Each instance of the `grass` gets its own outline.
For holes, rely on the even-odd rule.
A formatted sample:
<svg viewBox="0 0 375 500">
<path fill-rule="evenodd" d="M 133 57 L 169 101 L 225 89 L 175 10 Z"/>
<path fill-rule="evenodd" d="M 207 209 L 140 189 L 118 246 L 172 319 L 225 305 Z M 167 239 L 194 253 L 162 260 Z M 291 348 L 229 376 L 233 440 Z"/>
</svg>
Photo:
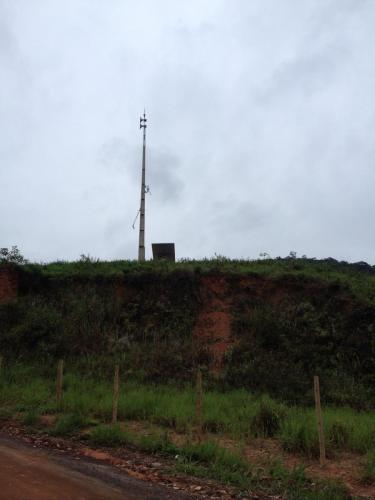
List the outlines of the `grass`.
<svg viewBox="0 0 375 500">
<path fill-rule="evenodd" d="M 54 436 L 69 436 L 79 433 L 84 426 L 90 428 L 88 439 L 93 445 L 114 447 L 129 445 L 151 453 L 159 453 L 175 458 L 175 471 L 212 479 L 241 488 L 286 494 L 292 499 L 303 498 L 341 499 L 346 497 L 341 485 L 329 484 L 312 484 L 305 476 L 302 468 L 288 471 L 278 463 L 269 464 L 263 469 L 250 464 L 241 453 L 241 444 L 258 436 L 276 438 L 286 450 L 306 456 L 317 456 L 317 436 L 313 408 L 288 407 L 266 396 L 256 397 L 242 390 L 223 392 L 212 390 L 204 392 L 203 421 L 205 429 L 218 435 L 231 436 L 238 444 L 238 448 L 226 449 L 211 439 L 206 442 L 198 443 L 192 442 L 194 417 L 195 391 L 190 387 L 179 389 L 168 386 L 152 386 L 129 382 L 121 385 L 119 408 L 119 420 L 139 420 L 160 426 L 159 432 L 144 435 L 124 431 L 121 425 L 109 425 L 112 406 L 112 382 L 103 378 L 89 378 L 67 369 L 64 378 L 63 406 L 61 415 L 57 411 L 55 397 L 54 373 L 46 367 L 40 369 L 17 365 L 3 371 L 0 384 L 0 406 L 4 416 L 21 414 L 23 423 L 28 426 L 36 424 L 41 413 L 58 413 L 58 419 L 49 432 Z M 344 408 L 324 408 L 324 419 L 328 453 L 334 453 L 339 450 L 351 450 L 367 454 L 362 479 L 367 483 L 373 479 L 375 440 L 375 412 L 360 413 Z M 170 440 L 169 429 L 186 434 L 183 443 L 176 444 Z"/>
<path fill-rule="evenodd" d="M 40 415 L 39 412 L 40 411 L 36 408 L 32 408 L 26 412 L 23 416 L 22 419 L 22 423 L 27 426 L 34 426 L 38 423 Z"/>
<path fill-rule="evenodd" d="M 361 480 L 362 478 L 363 483 L 368 484 L 375 484 L 375 449 L 374 449 L 367 453 L 363 466 L 362 475 Z"/>
<path fill-rule="evenodd" d="M 201 444 L 188 444 L 180 448 L 178 455 L 178 463 L 175 470 L 182 472 L 217 480 L 225 484 L 234 485 L 242 489 L 248 489 L 254 486 L 256 476 L 249 462 L 238 454 L 219 446 L 215 443 L 209 441 Z"/>
<path fill-rule="evenodd" d="M 250 422 L 250 427 L 252 434 L 256 437 L 262 437 L 266 438 L 275 436 L 279 431 L 287 412 L 286 407 L 273 401 L 272 399 L 263 397 L 260 401 L 259 407 Z"/>
<path fill-rule="evenodd" d="M 309 457 L 317 457 L 319 454 L 319 447 L 315 421 L 312 413 L 297 409 L 292 409 L 283 423 L 282 423 L 279 436 L 283 449 L 288 452 L 299 454 Z"/>
<path fill-rule="evenodd" d="M 90 442 L 94 445 L 111 447 L 125 445 L 132 445 L 144 451 L 171 456 L 176 460 L 174 471 L 203 478 L 217 480 L 224 484 L 235 486 L 243 490 L 261 491 L 270 494 L 280 493 L 288 495 L 288 499 L 306 499 L 341 500 L 347 497 L 345 488 L 339 484 L 321 482 L 313 483 L 306 477 L 303 467 L 297 467 L 289 472 L 279 463 L 272 463 L 262 469 L 254 467 L 240 454 L 219 446 L 216 442 L 208 441 L 200 444 L 189 442 L 183 445 L 177 446 L 169 440 L 168 434 L 154 434 L 141 437 L 122 430 L 119 424 L 115 425 L 102 425 L 95 428 L 90 435 Z"/>
<path fill-rule="evenodd" d="M 78 413 L 74 413 L 60 416 L 53 427 L 50 431 L 50 435 L 58 437 L 59 436 L 68 436 L 76 433 L 82 428 L 91 423 L 90 419 Z"/>
<path fill-rule="evenodd" d="M 234 260 L 219 256 L 209 259 L 198 260 L 182 259 L 178 262 L 174 263 L 162 261 L 147 261 L 142 263 L 127 260 L 102 261 L 83 256 L 75 262 L 59 261 L 46 264 L 29 264 L 22 266 L 26 273 L 33 273 L 52 278 L 68 278 L 76 276 L 83 278 L 108 277 L 113 277 L 125 274 L 160 273 L 169 273 L 175 271 L 197 272 L 202 273 L 218 272 L 248 274 L 253 273 L 275 277 L 290 275 L 310 278 L 332 283 L 340 283 L 349 288 L 358 298 L 371 303 L 375 303 L 375 267 L 364 263 L 350 264 L 346 262 L 340 262 L 330 258 L 321 260 L 310 258 L 284 258 L 251 260 L 247 259 L 238 259 Z"/>
<path fill-rule="evenodd" d="M 167 433 L 155 433 L 145 436 L 141 436 L 129 433 L 122 430 L 119 424 L 114 425 L 101 425 L 92 430 L 89 438 L 91 443 L 95 445 L 112 447 L 113 446 L 130 445 L 147 452 L 156 453 L 168 456 L 172 456 L 177 461 L 176 470 L 187 472 L 190 466 L 193 473 L 198 471 L 193 468 L 198 467 L 207 474 L 203 477 L 209 477 L 219 480 L 224 483 L 245 487 L 249 486 L 249 482 L 247 479 L 251 477 L 251 468 L 249 463 L 245 459 L 214 442 L 209 441 L 198 444 L 190 442 L 180 446 L 176 446 L 169 438 Z"/>
<path fill-rule="evenodd" d="M 107 446 L 111 447 L 120 446 L 123 444 L 130 444 L 130 440 L 127 434 L 122 431 L 119 424 L 110 426 L 106 425 L 100 425 L 94 428 L 90 433 L 89 438 L 91 443 L 96 446 Z"/>
<path fill-rule="evenodd" d="M 204 393 L 203 414 L 203 424 L 205 431 L 220 435 L 226 435 L 236 440 L 245 440 L 257 437 L 275 437 L 287 451 L 310 457 L 317 457 L 318 447 L 314 408 L 289 407 L 273 400 L 267 396 L 259 397 L 242 390 L 223 391 L 209 390 Z M 182 433 L 191 434 L 194 426 L 195 392 L 192 387 L 178 388 L 170 386 L 153 386 L 130 381 L 121 385 L 118 413 L 119 420 L 136 420 L 143 421 Z M 57 412 L 55 396 L 54 372 L 45 368 L 41 369 L 19 365 L 4 369 L 0 386 L 0 398 L 1 414 L 6 417 L 21 412 L 25 419 L 31 421 L 39 414 Z M 62 411 L 65 416 L 57 421 L 55 433 L 72 432 L 95 418 L 98 422 L 110 422 L 112 409 L 112 382 L 104 377 L 84 377 L 80 373 L 70 371 L 68 366 L 64 378 Z M 324 407 L 324 424 L 327 452 L 332 455 L 338 451 L 345 450 L 366 454 L 375 448 L 375 411 L 359 412 L 349 408 Z"/>
<path fill-rule="evenodd" d="M 327 453 L 332 456 L 337 452 L 345 450 L 364 454 L 371 450 L 375 449 L 375 412 L 357 412 L 348 408 L 329 408 L 324 408 L 324 428 Z M 314 410 L 295 408 L 290 408 L 286 418 L 282 423 L 278 436 L 284 449 L 289 452 L 298 453 L 310 457 L 317 457 L 319 452 L 319 447 L 316 426 Z"/>
<path fill-rule="evenodd" d="M 297 467 L 290 471 L 286 470 L 279 462 L 272 463 L 261 469 L 254 467 L 240 454 L 219 446 L 216 442 L 208 441 L 200 444 L 189 442 L 183 445 L 177 446 L 170 441 L 167 434 L 155 434 L 141 437 L 123 431 L 118 423 L 117 425 L 104 425 L 96 427 L 90 434 L 90 442 L 95 445 L 104 446 L 120 446 L 125 444 L 134 446 L 144 451 L 171 456 L 176 460 L 174 471 L 203 478 L 217 480 L 224 484 L 235 486 L 243 490 L 261 491 L 270 494 L 288 494 L 287 498 L 293 500 L 307 499 L 340 500 L 347 498 L 346 489 L 340 484 L 321 482 L 312 483 L 306 476 L 303 467 Z"/>
<path fill-rule="evenodd" d="M 269 473 L 271 478 L 274 483 L 276 482 L 278 490 L 284 492 L 287 496 L 288 500 L 297 500 L 301 499 L 308 500 L 341 500 L 349 498 L 346 489 L 342 484 L 332 481 L 315 481 L 312 483 L 306 476 L 303 466 L 297 466 L 290 471 L 286 470 L 284 466 L 277 461 L 269 468 Z"/>
</svg>

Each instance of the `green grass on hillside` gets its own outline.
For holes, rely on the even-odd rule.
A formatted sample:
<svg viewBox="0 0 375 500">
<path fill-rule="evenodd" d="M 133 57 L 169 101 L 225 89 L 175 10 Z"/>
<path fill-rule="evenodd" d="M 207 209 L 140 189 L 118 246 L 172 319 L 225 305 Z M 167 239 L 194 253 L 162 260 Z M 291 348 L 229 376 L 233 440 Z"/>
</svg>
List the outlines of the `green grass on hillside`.
<svg viewBox="0 0 375 500">
<path fill-rule="evenodd" d="M 126 260 L 102 261 L 87 257 L 83 257 L 79 260 L 73 262 L 61 261 L 43 264 L 28 264 L 22 267 L 26 272 L 39 273 L 44 276 L 53 278 L 84 277 L 88 278 L 103 277 L 112 277 L 123 274 L 160 273 L 167 273 L 175 271 L 183 271 L 203 273 L 217 272 L 245 274 L 254 273 L 267 276 L 278 277 L 289 275 L 297 276 L 329 282 L 340 283 L 348 288 L 360 299 L 370 302 L 375 302 L 375 266 L 371 266 L 365 263 L 359 263 L 351 264 L 330 259 L 319 260 L 304 258 L 285 258 L 250 260 L 240 259 L 234 260 L 219 256 L 211 259 L 197 260 L 183 259 L 175 263 L 163 261 L 147 261 L 142 263 Z"/>
</svg>

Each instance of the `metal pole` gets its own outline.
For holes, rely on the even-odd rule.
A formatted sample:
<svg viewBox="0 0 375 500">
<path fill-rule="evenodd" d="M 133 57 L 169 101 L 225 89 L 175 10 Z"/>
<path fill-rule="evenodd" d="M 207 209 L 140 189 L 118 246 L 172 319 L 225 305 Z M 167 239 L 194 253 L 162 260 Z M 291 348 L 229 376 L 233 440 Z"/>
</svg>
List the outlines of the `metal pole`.
<svg viewBox="0 0 375 500">
<path fill-rule="evenodd" d="M 146 116 L 144 111 L 143 117 L 140 118 L 140 128 L 143 129 L 143 142 L 142 165 L 142 173 L 141 192 L 140 215 L 139 238 L 138 261 L 145 261 L 145 201 L 146 187 L 145 180 L 146 158 L 146 133 L 147 121 Z"/>
</svg>

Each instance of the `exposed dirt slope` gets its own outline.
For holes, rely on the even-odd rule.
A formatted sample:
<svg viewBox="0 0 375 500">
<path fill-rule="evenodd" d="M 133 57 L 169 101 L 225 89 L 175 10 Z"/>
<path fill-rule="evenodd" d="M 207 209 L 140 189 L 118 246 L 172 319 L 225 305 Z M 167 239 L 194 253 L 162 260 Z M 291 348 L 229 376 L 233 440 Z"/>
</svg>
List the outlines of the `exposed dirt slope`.
<svg viewBox="0 0 375 500">
<path fill-rule="evenodd" d="M 221 370 L 225 354 L 232 343 L 231 334 L 231 299 L 227 279 L 223 276 L 209 276 L 201 278 L 200 289 L 200 296 L 201 306 L 194 332 L 194 340 L 202 346 L 208 347 L 212 354 L 212 370 L 217 373 Z"/>
</svg>

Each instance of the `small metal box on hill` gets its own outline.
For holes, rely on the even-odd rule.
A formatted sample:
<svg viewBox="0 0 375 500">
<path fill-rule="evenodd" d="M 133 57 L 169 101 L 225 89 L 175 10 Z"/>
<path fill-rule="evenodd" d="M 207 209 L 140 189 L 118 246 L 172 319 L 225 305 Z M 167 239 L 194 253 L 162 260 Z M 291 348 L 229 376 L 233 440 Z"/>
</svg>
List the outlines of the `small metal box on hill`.
<svg viewBox="0 0 375 500">
<path fill-rule="evenodd" d="M 156 260 L 166 260 L 170 261 L 175 262 L 175 247 L 174 243 L 153 243 L 152 245 L 153 259 Z"/>
</svg>

